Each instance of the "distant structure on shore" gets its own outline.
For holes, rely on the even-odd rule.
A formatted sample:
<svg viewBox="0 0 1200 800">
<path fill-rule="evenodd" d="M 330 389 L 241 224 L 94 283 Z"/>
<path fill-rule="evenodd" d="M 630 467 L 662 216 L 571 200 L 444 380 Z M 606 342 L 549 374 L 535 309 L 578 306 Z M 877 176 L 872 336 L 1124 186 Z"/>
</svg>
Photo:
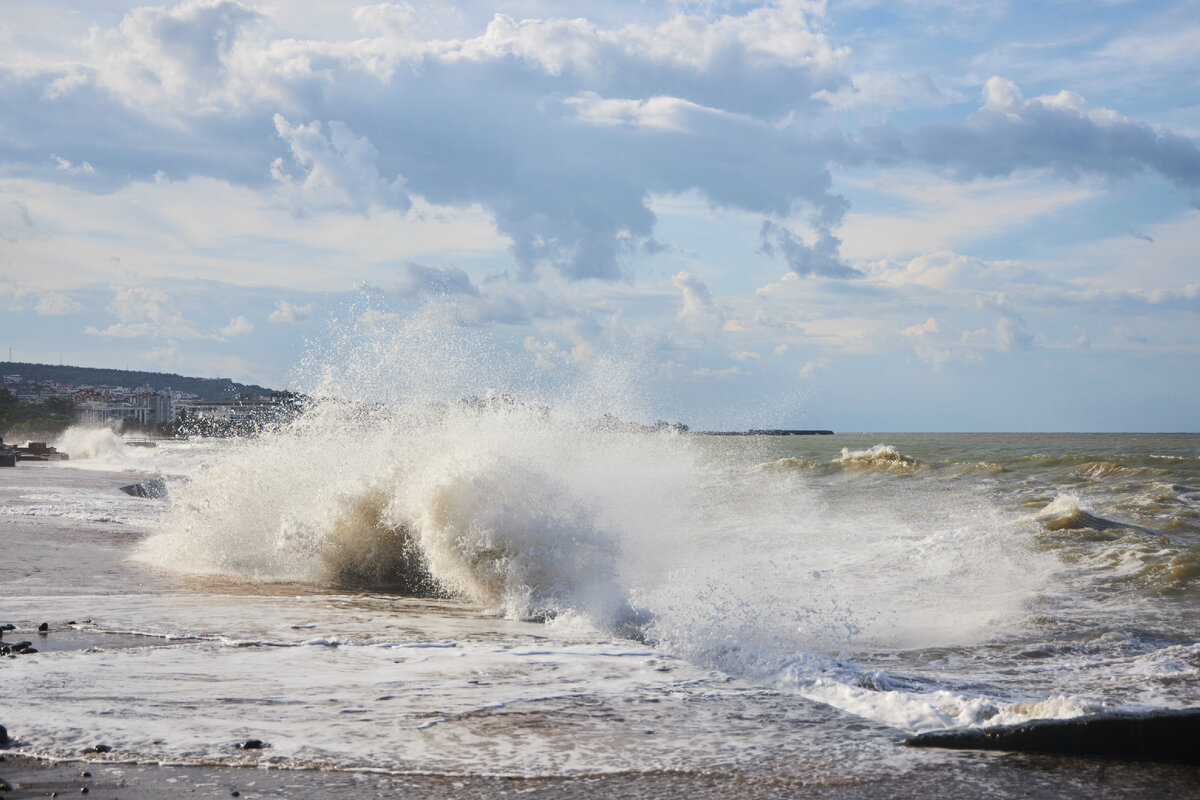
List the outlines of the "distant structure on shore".
<svg viewBox="0 0 1200 800">
<path fill-rule="evenodd" d="M 179 421 L 206 419 L 217 422 L 236 422 L 244 420 L 259 420 L 273 415 L 282 405 L 295 399 L 292 393 L 266 390 L 234 393 L 233 388 L 240 386 L 227 380 L 213 382 L 227 384 L 227 397 L 215 399 L 190 392 L 173 390 L 170 386 L 156 388 L 148 383 L 132 387 L 103 383 L 72 384 L 53 379 L 30 378 L 22 373 L 10 372 L 1 376 L 0 392 L 21 403 L 32 404 L 54 400 L 64 407 L 72 410 L 76 422 L 83 424 L 113 425 L 128 421 L 144 428 Z M 193 383 L 198 379 L 182 379 Z"/>
<path fill-rule="evenodd" d="M 835 435 L 833 430 L 802 430 L 780 429 L 753 429 L 745 431 L 710 431 L 698 432 L 703 435 L 720 436 L 792 436 Z"/>
</svg>

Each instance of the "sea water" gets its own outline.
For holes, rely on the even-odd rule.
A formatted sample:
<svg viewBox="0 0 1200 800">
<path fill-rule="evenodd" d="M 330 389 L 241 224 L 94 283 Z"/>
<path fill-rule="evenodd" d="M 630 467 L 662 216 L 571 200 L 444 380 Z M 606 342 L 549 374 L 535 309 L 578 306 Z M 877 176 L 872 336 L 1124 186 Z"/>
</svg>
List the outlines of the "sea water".
<svg viewBox="0 0 1200 800">
<path fill-rule="evenodd" d="M 962 756 L 900 747 L 910 733 L 1111 711 L 1191 707 L 1199 701 L 1200 435 L 861 434 L 803 437 L 730 437 L 636 429 L 585 405 L 503 394 L 443 402 L 409 384 L 403 398 L 322 395 L 297 419 L 250 439 L 162 442 L 158 448 L 127 448 L 108 430 L 73 429 L 60 442 L 71 462 L 22 465 L 0 472 L 2 617 L 40 653 L 0 660 L 4 723 L 24 754 L 69 758 L 100 742 L 112 748 L 103 758 L 162 763 L 246 764 L 457 775 L 550 776 L 779 773 L 815 785 L 861 784 L 881 775 L 953 765 Z M 118 487 L 153 477 L 166 481 L 166 499 L 129 497 Z"/>
</svg>

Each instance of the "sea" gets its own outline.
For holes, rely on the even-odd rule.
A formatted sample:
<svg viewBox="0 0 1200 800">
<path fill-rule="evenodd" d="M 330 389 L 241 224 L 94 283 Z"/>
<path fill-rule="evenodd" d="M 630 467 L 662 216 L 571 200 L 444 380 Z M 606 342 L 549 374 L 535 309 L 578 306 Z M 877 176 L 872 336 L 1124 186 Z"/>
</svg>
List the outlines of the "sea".
<svg viewBox="0 0 1200 800">
<path fill-rule="evenodd" d="M 29 640 L 38 653 L 0 659 L 0 717 L 20 754 L 45 758 L 429 776 L 561 782 L 561 796 L 605 796 L 619 782 L 629 796 L 961 796 L 1104 795 L 1118 771 L 1150 795 L 1196 788 L 1197 768 L 906 748 L 911 734 L 1112 712 L 1200 707 L 1200 434 L 844 433 L 820 436 L 714 436 L 669 429 L 652 430 L 499 395 L 482 401 L 407 406 L 325 399 L 297 418 L 252 438 L 174 440 L 133 448 L 108 429 L 70 428 L 56 443 L 71 459 L 0 469 L 0 622 L 14 625 L 3 641 Z M 137 482 L 160 491 L 139 498 L 119 489 Z"/>
</svg>

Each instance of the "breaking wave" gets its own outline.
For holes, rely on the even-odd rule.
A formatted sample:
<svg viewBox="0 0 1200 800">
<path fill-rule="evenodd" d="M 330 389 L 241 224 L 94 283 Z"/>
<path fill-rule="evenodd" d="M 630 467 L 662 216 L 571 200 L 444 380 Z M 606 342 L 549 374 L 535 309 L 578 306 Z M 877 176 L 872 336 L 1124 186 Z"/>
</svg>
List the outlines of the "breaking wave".
<svg viewBox="0 0 1200 800">
<path fill-rule="evenodd" d="M 72 426 L 63 431 L 55 440 L 54 445 L 61 452 L 68 453 L 73 460 L 87 460 L 104 462 L 110 464 L 122 464 L 127 460 L 128 451 L 123 441 L 111 428 L 90 426 Z"/>
<path fill-rule="evenodd" d="M 881 444 L 864 450 L 851 451 L 847 448 L 843 448 L 838 462 L 848 469 L 861 471 L 882 470 L 901 475 L 909 475 L 929 468 L 927 464 L 916 459 L 902 454 L 894 446 Z"/>
</svg>

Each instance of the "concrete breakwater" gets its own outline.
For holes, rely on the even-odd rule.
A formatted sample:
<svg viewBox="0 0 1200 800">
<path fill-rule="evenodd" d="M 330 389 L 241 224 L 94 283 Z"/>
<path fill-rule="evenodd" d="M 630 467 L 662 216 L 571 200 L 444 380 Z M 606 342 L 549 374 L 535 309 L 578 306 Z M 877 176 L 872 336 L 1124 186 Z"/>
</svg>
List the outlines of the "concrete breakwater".
<svg viewBox="0 0 1200 800">
<path fill-rule="evenodd" d="M 0 438 L 0 467 L 13 467 L 20 461 L 62 461 L 69 460 L 69 454 L 61 453 L 54 447 L 48 445 L 44 442 L 28 442 L 24 447 L 4 443 Z"/>
<path fill-rule="evenodd" d="M 697 432 L 702 435 L 717 436 L 811 436 L 834 435 L 834 430 L 805 430 L 783 429 L 753 429 L 745 431 L 709 431 Z"/>
</svg>

